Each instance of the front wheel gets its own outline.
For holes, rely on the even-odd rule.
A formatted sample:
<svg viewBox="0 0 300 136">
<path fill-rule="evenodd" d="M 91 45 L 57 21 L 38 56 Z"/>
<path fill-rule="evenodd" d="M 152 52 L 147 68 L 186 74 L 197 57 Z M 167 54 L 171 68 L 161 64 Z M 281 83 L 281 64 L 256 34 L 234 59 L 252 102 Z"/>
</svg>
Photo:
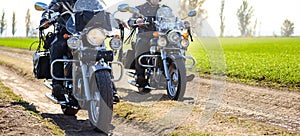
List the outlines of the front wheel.
<svg viewBox="0 0 300 136">
<path fill-rule="evenodd" d="M 107 133 L 109 130 L 110 123 L 112 119 L 113 107 L 113 85 L 109 71 L 105 70 L 102 70 L 95 72 L 94 77 L 92 77 L 90 84 L 91 97 L 91 101 L 89 102 L 89 106 L 88 111 L 90 123 L 92 124 L 96 131 L 101 131 Z"/>
<path fill-rule="evenodd" d="M 168 97 L 172 100 L 177 100 L 182 101 L 183 99 L 184 94 L 186 89 L 186 70 L 185 66 L 184 59 L 177 59 L 175 60 L 171 60 L 171 63 L 169 63 L 168 71 L 170 75 L 170 81 L 167 81 L 167 91 Z"/>
</svg>

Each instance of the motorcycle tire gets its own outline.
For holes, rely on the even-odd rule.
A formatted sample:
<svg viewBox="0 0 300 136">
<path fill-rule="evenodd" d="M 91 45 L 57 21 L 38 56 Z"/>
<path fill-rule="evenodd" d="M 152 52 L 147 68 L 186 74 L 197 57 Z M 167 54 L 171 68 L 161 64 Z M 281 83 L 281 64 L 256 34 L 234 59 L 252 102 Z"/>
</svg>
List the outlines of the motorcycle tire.
<svg viewBox="0 0 300 136">
<path fill-rule="evenodd" d="M 169 71 L 168 69 L 171 79 L 171 81 L 170 81 L 172 85 L 171 86 L 173 87 L 169 87 L 168 82 L 167 83 L 167 94 L 169 98 L 169 99 L 174 100 L 183 101 L 183 97 L 185 93 L 186 87 L 186 81 L 187 83 L 186 75 L 186 71 L 184 59 L 178 59 L 174 60 L 171 60 L 171 62 L 169 66 Z"/>
<path fill-rule="evenodd" d="M 90 83 L 91 97 L 92 98 L 90 102 L 89 103 L 88 113 L 90 122 L 94 128 L 94 130 L 99 132 L 99 131 L 103 132 L 108 133 L 110 124 L 112 119 L 113 107 L 113 83 L 111 80 L 110 72 L 107 70 L 101 70 L 96 72 L 95 71 L 94 77 L 96 78 L 92 78 Z"/>
</svg>

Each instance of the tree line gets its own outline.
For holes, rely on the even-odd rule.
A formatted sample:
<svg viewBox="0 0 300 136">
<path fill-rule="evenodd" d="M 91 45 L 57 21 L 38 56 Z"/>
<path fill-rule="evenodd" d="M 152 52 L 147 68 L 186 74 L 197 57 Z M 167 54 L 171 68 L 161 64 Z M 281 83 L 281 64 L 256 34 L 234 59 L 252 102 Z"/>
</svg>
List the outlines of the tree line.
<svg viewBox="0 0 300 136">
<path fill-rule="evenodd" d="M 257 19 L 255 21 L 253 25 L 251 25 L 253 20 L 254 14 L 254 10 L 252 6 L 250 6 L 247 0 L 243 0 L 241 5 L 240 6 L 237 10 L 236 14 L 239 22 L 238 23 L 238 28 L 240 32 L 242 37 L 247 37 L 254 36 L 256 33 Z M 196 9 L 199 13 L 197 17 L 191 19 L 191 20 L 195 26 L 202 26 L 202 22 L 208 17 L 207 14 L 206 10 L 202 8 L 202 6 L 205 1 L 206 0 L 181 0 L 181 5 L 180 3 L 181 9 L 180 14 L 185 15 L 187 11 L 194 9 Z M 281 35 L 287 37 L 291 36 L 294 32 L 294 23 L 288 19 L 285 19 L 281 27 Z M 221 2 L 220 15 L 219 13 L 220 21 L 220 37 L 224 37 L 224 31 L 226 27 L 225 24 L 225 19 L 226 19 L 224 15 L 225 0 L 222 0 Z M 26 37 L 35 35 L 35 32 L 33 28 L 31 28 L 31 19 L 30 10 L 28 9 L 26 13 L 25 19 Z M 3 33 L 7 28 L 6 14 L 4 10 L 3 10 L 1 15 L 0 26 L 0 35 L 4 34 Z M 12 25 L 11 23 L 12 29 L 12 35 L 14 36 L 17 30 L 16 27 L 17 22 L 16 20 L 16 16 L 15 12 L 13 12 L 12 19 Z"/>
<path fill-rule="evenodd" d="M 30 9 L 27 9 L 27 10 L 25 18 L 25 33 L 26 37 L 31 36 L 35 36 L 36 34 L 35 30 L 32 28 L 31 19 Z M 8 23 L 7 25 L 6 14 L 4 10 L 2 10 L 2 12 L 0 22 L 0 36 L 2 35 L 5 30 L 6 32 L 7 27 Z M 13 12 L 12 17 L 12 22 L 11 26 L 12 28 L 11 32 L 13 36 L 15 35 L 17 31 L 16 26 L 17 23 L 16 18 L 16 14 L 17 13 Z"/>
<path fill-rule="evenodd" d="M 251 26 L 252 20 L 253 22 L 252 18 L 254 17 L 254 10 L 252 6 L 250 6 L 247 0 L 243 0 L 242 3 L 238 9 L 236 14 L 239 22 L 238 23 L 238 28 L 240 31 L 242 37 L 250 37 L 255 35 L 256 34 L 257 18 L 255 21 L 253 26 Z M 294 32 L 294 23 L 288 19 L 285 19 L 281 27 L 281 36 L 288 37 L 290 37 Z M 224 32 L 225 27 L 224 22 L 225 19 L 224 14 L 224 10 L 225 0 L 222 0 L 221 4 L 220 17 L 221 24 L 220 27 L 221 31 L 220 32 L 220 37 L 222 37 Z"/>
<path fill-rule="evenodd" d="M 256 29 L 258 22 L 257 18 L 253 23 L 254 12 L 254 8 L 249 4 L 247 0 L 243 0 L 241 5 L 239 6 L 237 10 L 236 15 L 238 19 L 238 24 L 237 26 L 240 32 L 240 36 L 244 37 L 248 37 L 255 36 L 256 34 Z M 181 0 L 180 6 L 180 10 L 179 14 L 184 17 L 187 12 L 193 9 L 196 9 L 199 13 L 197 17 L 193 18 L 190 19 L 193 25 L 196 26 L 201 29 L 203 21 L 208 18 L 208 16 L 206 10 L 202 8 L 203 3 L 204 4 L 205 0 Z M 291 36 L 294 32 L 294 23 L 288 19 L 285 19 L 281 27 L 281 34 L 282 36 L 287 37 Z M 221 0 L 221 4 L 219 16 L 220 20 L 220 32 L 219 36 L 223 38 L 226 25 L 225 27 L 225 19 L 226 19 L 224 14 L 225 6 L 225 0 Z"/>
</svg>

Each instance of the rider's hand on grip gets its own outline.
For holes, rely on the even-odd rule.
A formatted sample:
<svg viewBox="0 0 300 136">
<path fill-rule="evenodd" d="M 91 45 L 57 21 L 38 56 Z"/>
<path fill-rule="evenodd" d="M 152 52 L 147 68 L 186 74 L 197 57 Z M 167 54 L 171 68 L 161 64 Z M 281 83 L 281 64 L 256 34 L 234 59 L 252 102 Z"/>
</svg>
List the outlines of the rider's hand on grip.
<svg viewBox="0 0 300 136">
<path fill-rule="evenodd" d="M 140 27 L 141 27 L 145 26 L 144 19 L 140 18 L 139 17 L 136 21 L 136 24 Z"/>
<path fill-rule="evenodd" d="M 51 26 L 51 23 L 48 19 L 44 18 L 40 21 L 40 25 L 39 30 L 43 30 L 49 28 L 47 27 Z"/>
</svg>

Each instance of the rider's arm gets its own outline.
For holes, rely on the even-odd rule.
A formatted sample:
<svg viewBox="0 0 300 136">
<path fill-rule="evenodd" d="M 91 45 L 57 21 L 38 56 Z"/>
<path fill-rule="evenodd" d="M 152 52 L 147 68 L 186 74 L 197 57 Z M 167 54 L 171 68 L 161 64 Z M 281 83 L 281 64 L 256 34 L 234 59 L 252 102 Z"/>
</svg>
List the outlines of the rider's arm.
<svg viewBox="0 0 300 136">
<path fill-rule="evenodd" d="M 57 0 L 52 0 L 48 7 L 49 10 L 44 11 L 44 13 L 42 15 L 42 20 L 40 22 L 40 30 L 46 29 L 50 26 L 51 26 L 53 22 L 51 22 L 49 21 L 50 17 L 50 14 L 54 12 L 60 12 L 60 11 L 62 8 L 62 6 L 60 2 L 57 2 Z"/>
</svg>

